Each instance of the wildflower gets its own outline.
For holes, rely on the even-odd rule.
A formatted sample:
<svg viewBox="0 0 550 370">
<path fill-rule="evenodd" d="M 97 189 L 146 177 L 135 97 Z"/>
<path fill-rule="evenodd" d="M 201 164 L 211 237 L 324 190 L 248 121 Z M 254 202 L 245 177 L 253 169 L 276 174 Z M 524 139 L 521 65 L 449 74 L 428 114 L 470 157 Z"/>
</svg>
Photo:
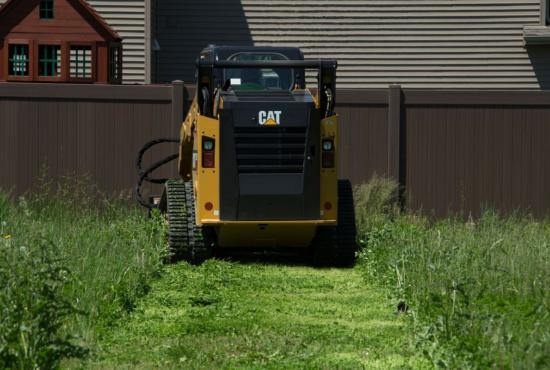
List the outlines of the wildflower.
<svg viewBox="0 0 550 370">
<path fill-rule="evenodd" d="M 13 237 L 9 234 L 4 235 L 3 236 L 2 235 L 3 239 L 8 240 L 12 238 Z"/>
</svg>

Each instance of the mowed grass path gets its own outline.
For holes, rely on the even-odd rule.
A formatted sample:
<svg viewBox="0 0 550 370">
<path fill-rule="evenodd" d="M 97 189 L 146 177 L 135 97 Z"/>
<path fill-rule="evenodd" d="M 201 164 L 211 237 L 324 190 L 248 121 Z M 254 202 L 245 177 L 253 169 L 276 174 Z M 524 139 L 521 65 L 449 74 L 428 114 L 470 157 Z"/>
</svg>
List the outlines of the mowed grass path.
<svg viewBox="0 0 550 370">
<path fill-rule="evenodd" d="M 135 311 L 125 320 L 103 334 L 93 361 L 85 366 L 90 368 L 187 369 L 253 368 L 258 369 L 305 368 L 309 369 L 358 368 L 424 368 L 422 361 L 413 354 L 408 343 L 410 335 L 403 317 L 395 314 L 395 302 L 391 302 L 382 291 L 366 283 L 358 269 L 317 269 L 305 266 L 231 262 L 212 260 L 196 268 L 183 263 L 167 267 L 162 278 L 155 282 L 150 293 L 139 302 Z"/>
</svg>

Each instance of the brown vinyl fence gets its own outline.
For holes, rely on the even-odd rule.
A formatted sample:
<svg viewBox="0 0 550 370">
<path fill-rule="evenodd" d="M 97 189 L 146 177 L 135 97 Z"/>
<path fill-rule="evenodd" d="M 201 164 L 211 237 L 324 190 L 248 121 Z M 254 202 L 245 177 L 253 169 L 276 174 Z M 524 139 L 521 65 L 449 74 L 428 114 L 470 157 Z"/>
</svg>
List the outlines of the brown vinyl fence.
<svg viewBox="0 0 550 370">
<path fill-rule="evenodd" d="M 437 216 L 458 212 L 476 215 L 484 208 L 494 208 L 506 212 L 521 209 L 542 217 L 550 213 L 550 91 L 451 91 L 403 90 L 398 86 L 378 90 L 339 90 L 337 98 L 337 111 L 340 115 L 339 158 L 340 177 L 351 179 L 356 184 L 367 181 L 375 173 L 400 180 L 409 207 Z M 129 192 L 136 181 L 135 155 L 144 142 L 156 137 L 177 137 L 180 125 L 194 89 L 175 81 L 172 85 L 134 86 L 69 85 L 10 83 L 0 84 L 0 186 L 19 194 L 33 187 L 42 166 L 46 165 L 51 176 L 90 174 L 105 192 Z M 167 145 L 146 158 L 150 162 L 173 152 L 176 146 Z M 175 163 L 163 169 L 161 175 L 175 175 Z"/>
<path fill-rule="evenodd" d="M 54 177 L 66 175 L 90 175 L 105 192 L 129 192 L 136 180 L 135 158 L 137 152 L 144 143 L 154 137 L 177 137 L 184 114 L 185 90 L 183 83 L 175 82 L 171 85 L 146 86 L 140 85 L 84 85 L 9 83 L 0 83 L 0 187 L 11 190 L 16 195 L 32 188 L 43 168 L 47 168 L 48 174 Z M 149 162 L 172 153 L 177 147 L 167 145 L 154 152 L 155 158 L 150 155 L 145 159 Z M 176 174 L 168 168 L 163 168 L 161 175 Z"/>
</svg>

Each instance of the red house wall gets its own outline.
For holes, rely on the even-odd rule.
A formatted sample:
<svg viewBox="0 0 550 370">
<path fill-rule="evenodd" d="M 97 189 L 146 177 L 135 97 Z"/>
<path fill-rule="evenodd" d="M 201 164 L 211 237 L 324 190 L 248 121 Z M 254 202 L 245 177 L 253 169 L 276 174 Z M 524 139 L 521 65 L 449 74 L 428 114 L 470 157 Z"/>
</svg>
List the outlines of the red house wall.
<svg viewBox="0 0 550 370">
<path fill-rule="evenodd" d="M 108 48 L 109 42 L 115 41 L 110 33 L 100 26 L 92 14 L 76 1 L 64 0 L 54 0 L 54 19 L 40 19 L 40 0 L 19 0 L 11 3 L 11 8 L 7 8 L 0 20 L 0 80 L 7 80 L 7 66 L 8 40 L 15 42 L 29 43 L 31 64 L 30 68 L 31 80 L 37 80 L 37 72 L 33 66 L 38 55 L 38 44 L 58 44 L 67 52 L 62 52 L 62 66 L 68 66 L 68 51 L 70 44 L 79 45 L 91 45 L 94 63 L 94 82 L 108 83 Z M 64 67 L 62 71 L 61 80 L 68 80 L 68 68 Z M 39 79 L 43 81 L 49 81 L 45 78 Z"/>
</svg>

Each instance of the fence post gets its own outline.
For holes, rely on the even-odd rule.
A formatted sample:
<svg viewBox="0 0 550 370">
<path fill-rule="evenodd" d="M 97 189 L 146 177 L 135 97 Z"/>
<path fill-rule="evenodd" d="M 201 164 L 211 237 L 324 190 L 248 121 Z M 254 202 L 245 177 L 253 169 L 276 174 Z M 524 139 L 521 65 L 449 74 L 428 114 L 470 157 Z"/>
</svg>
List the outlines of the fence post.
<svg viewBox="0 0 550 370">
<path fill-rule="evenodd" d="M 401 86 L 393 84 L 389 86 L 388 95 L 388 153 L 387 176 L 399 182 L 402 180 L 402 175 L 401 171 L 405 169 L 400 169 L 401 145 L 401 111 L 402 107 L 401 94 Z"/>
<path fill-rule="evenodd" d="M 184 84 L 182 80 L 176 80 L 172 82 L 172 117 L 173 133 L 177 134 L 182 123 L 184 118 Z"/>
</svg>

